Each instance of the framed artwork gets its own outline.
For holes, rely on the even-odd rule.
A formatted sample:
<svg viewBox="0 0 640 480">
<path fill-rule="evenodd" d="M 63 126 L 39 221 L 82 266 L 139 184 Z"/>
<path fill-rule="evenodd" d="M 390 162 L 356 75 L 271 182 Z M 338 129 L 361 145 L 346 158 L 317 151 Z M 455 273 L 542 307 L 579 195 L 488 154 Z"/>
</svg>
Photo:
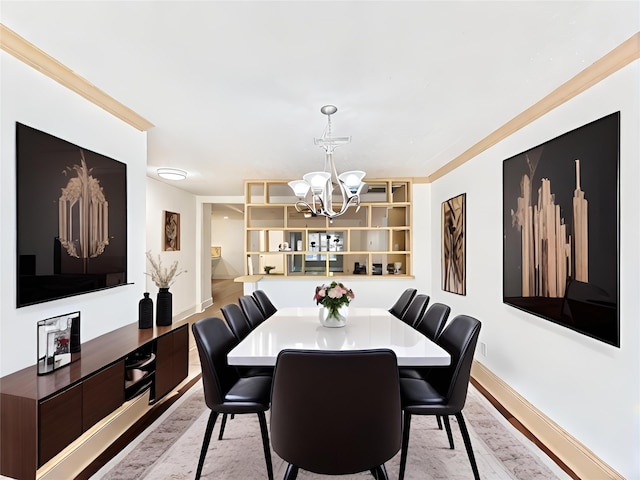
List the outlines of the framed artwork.
<svg viewBox="0 0 640 480">
<path fill-rule="evenodd" d="M 619 191 L 620 112 L 616 112 L 564 134 L 508 159 L 503 162 L 503 302 L 619 348 Z"/>
<path fill-rule="evenodd" d="M 80 312 L 75 312 L 46 319 L 38 322 L 38 375 L 43 375 L 65 366 L 78 358 L 74 353 L 80 352 Z"/>
<path fill-rule="evenodd" d="M 164 211 L 164 230 L 163 251 L 180 251 L 180 214 L 178 213 L 168 211 Z"/>
<path fill-rule="evenodd" d="M 466 244 L 465 221 L 465 208 L 466 194 L 461 194 L 442 203 L 442 265 L 441 269 L 442 283 L 442 290 L 462 295 L 466 295 Z"/>
<path fill-rule="evenodd" d="M 17 247 L 16 252 L 17 308 L 127 284 L 127 195 L 126 164 L 26 125 L 16 122 L 16 194 L 17 214 L 16 233 Z"/>
</svg>

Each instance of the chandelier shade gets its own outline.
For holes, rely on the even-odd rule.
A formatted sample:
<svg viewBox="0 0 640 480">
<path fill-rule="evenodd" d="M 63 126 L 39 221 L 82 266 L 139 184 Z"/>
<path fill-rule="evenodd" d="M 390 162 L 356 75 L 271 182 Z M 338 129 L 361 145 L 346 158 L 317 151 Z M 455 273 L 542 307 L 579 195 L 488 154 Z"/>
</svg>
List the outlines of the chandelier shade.
<svg viewBox="0 0 640 480">
<path fill-rule="evenodd" d="M 333 157 L 333 150 L 339 146 L 350 143 L 351 137 L 331 137 L 331 115 L 337 111 L 337 107 L 330 105 L 321 107 L 321 112 L 328 116 L 328 124 L 321 138 L 314 138 L 314 143 L 325 150 L 325 171 L 314 171 L 303 175 L 303 180 L 295 180 L 288 183 L 298 199 L 295 205 L 298 212 L 303 213 L 306 217 L 320 215 L 328 217 L 330 220 L 345 213 L 350 206 L 359 206 L 361 193 L 366 184 L 363 180 L 367 173 L 363 171 L 347 171 L 338 176 Z M 340 209 L 336 211 L 333 207 L 333 192 L 338 185 L 342 203 Z M 307 199 L 310 191 L 311 198 Z"/>
</svg>

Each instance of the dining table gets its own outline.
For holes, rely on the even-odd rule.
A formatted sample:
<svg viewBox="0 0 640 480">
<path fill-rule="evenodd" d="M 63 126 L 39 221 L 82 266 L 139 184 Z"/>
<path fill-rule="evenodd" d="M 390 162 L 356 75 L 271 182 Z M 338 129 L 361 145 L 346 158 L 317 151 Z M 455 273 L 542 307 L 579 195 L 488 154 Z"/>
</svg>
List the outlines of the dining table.
<svg viewBox="0 0 640 480">
<path fill-rule="evenodd" d="M 279 352 L 285 349 L 342 351 L 387 348 L 395 353 L 399 367 L 438 367 L 449 366 L 451 359 L 449 353 L 410 325 L 399 319 L 383 308 L 349 307 L 346 326 L 334 328 L 320 325 L 318 307 L 288 307 L 282 308 L 255 328 L 229 352 L 227 357 L 229 365 L 244 366 L 275 366 Z"/>
</svg>

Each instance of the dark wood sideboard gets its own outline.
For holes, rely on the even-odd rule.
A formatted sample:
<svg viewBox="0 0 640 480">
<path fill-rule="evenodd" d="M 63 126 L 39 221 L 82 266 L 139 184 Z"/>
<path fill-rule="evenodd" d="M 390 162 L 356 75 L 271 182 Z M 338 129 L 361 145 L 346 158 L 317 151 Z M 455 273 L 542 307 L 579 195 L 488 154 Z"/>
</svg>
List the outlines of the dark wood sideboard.
<svg viewBox="0 0 640 480">
<path fill-rule="evenodd" d="M 78 360 L 47 375 L 39 376 L 35 365 L 0 378 L 0 474 L 21 480 L 36 479 L 36 470 L 43 465 L 103 418 L 121 406 L 129 397 L 150 388 L 150 402 L 157 402 L 188 376 L 189 338 L 188 323 L 140 330 L 136 322 L 120 328 L 82 344 Z M 133 370 L 132 366 L 145 364 L 140 370 Z M 152 361 L 141 362 L 145 357 Z"/>
</svg>

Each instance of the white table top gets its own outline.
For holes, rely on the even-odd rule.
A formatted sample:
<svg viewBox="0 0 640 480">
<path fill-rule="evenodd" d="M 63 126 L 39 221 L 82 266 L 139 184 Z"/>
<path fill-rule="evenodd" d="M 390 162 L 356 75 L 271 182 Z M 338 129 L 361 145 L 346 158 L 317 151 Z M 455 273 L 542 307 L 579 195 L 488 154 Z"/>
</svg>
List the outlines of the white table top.
<svg viewBox="0 0 640 480">
<path fill-rule="evenodd" d="M 256 328 L 228 354 L 228 363 L 232 365 L 253 366 L 275 366 L 278 353 L 284 349 L 341 350 L 352 350 L 386 348 L 393 350 L 396 354 L 399 366 L 445 366 L 450 364 L 450 355 L 443 349 L 413 328 L 381 308 L 364 308 L 350 307 L 346 326 L 339 328 L 329 328 L 321 326 L 319 319 L 319 307 L 283 308 Z"/>
</svg>

